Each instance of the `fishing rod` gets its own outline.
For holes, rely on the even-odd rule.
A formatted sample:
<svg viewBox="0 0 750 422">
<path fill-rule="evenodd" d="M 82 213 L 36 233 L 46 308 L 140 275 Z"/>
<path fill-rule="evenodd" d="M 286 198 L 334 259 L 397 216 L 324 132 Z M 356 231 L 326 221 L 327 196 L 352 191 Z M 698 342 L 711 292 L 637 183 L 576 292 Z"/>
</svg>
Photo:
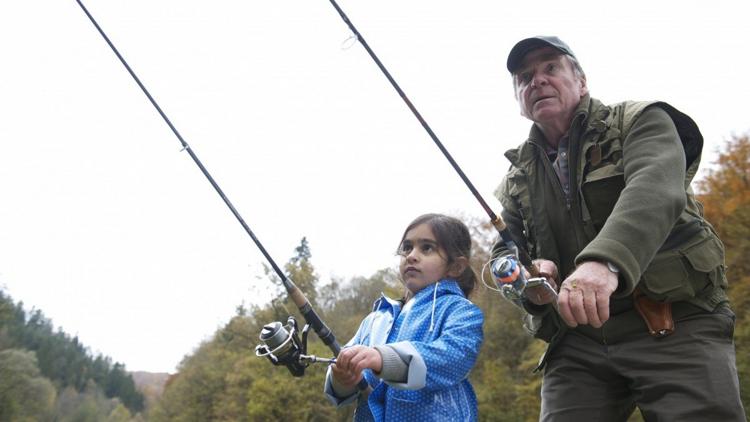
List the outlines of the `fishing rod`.
<svg viewBox="0 0 750 422">
<path fill-rule="evenodd" d="M 361 34 L 335 0 L 329 0 L 340 16 L 348 26 L 353 33 L 355 38 L 364 48 L 420 123 L 443 154 L 488 215 L 493 225 L 498 231 L 502 239 L 507 245 L 515 247 L 515 243 L 512 238 L 508 229 L 501 217 L 496 215 L 457 163 L 419 112 L 374 52 Z M 521 250 L 521 260 L 526 265 L 531 266 L 531 259 L 526 251 Z"/>
<path fill-rule="evenodd" d="M 538 272 L 526 250 L 522 248 L 518 248 L 514 241 L 508 228 L 500 216 L 496 215 L 472 183 L 404 92 L 348 17 L 335 0 L 328 0 L 353 33 L 355 40 L 360 43 L 422 126 L 488 215 L 492 224 L 497 230 L 505 245 L 527 269 L 532 276 L 537 276 Z M 509 262 L 509 258 L 501 257 L 493 262 L 492 271 L 499 285 L 503 286 L 502 290 L 504 295 L 515 303 L 520 301 L 525 289 L 539 283 L 556 295 L 554 289 L 548 284 L 544 278 L 527 279 L 523 271 L 516 271 L 513 263 Z"/>
<path fill-rule="evenodd" d="M 336 357 L 342 348 L 337 341 L 334 334 L 314 310 L 309 301 L 302 292 L 281 270 L 199 159 L 193 150 L 183 138 L 150 93 L 88 10 L 80 0 L 76 0 L 83 11 L 107 43 L 111 49 L 178 139 L 182 146 L 182 150 L 186 151 L 219 195 L 235 217 L 269 263 L 307 323 L 303 331 L 303 341 L 296 336 L 296 322 L 292 316 L 288 322 L 287 329 L 277 322 L 266 325 L 261 333 L 261 339 L 265 344 L 259 345 L 256 349 L 256 356 L 267 356 L 273 364 L 286 366 L 294 376 L 302 376 L 305 368 L 311 362 L 323 362 L 332 363 L 330 359 L 325 359 L 305 355 L 306 349 L 307 330 L 310 326 Z M 364 378 L 360 384 L 360 388 L 368 388 Z"/>
</svg>

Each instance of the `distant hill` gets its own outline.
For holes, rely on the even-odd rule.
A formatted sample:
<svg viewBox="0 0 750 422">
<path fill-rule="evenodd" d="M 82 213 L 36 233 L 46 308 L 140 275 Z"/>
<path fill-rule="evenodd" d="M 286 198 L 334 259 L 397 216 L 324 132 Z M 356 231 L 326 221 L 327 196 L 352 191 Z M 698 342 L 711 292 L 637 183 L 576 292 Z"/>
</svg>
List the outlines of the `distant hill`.
<svg viewBox="0 0 750 422">
<path fill-rule="evenodd" d="M 168 373 L 154 373 L 142 371 L 136 371 L 134 372 L 129 372 L 135 384 L 136 388 L 146 398 L 146 407 L 147 409 L 160 398 L 164 390 L 165 385 L 167 381 L 172 375 Z"/>
</svg>

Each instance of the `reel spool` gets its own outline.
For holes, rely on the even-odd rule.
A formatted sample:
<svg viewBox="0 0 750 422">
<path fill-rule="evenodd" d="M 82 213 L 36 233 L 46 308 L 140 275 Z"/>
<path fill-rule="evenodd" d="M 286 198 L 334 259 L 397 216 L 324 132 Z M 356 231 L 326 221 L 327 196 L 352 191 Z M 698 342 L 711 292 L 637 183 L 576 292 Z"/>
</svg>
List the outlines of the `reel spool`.
<svg viewBox="0 0 750 422">
<path fill-rule="evenodd" d="M 307 341 L 310 325 L 306 323 L 301 332 L 301 339 L 297 334 L 298 330 L 296 320 L 293 316 L 289 316 L 286 327 L 277 321 L 265 325 L 260 334 L 261 344 L 257 345 L 255 349 L 256 356 L 266 357 L 276 366 L 282 365 L 287 367 L 293 376 L 300 377 L 304 375 L 305 368 L 311 363 L 336 364 L 336 358 L 323 358 L 312 355 L 307 355 Z"/>
<path fill-rule="evenodd" d="M 511 256 L 503 256 L 493 261 L 491 265 L 491 272 L 503 296 L 507 299 L 515 303 L 521 300 L 526 286 L 526 280 L 525 275 L 517 261 Z"/>
<path fill-rule="evenodd" d="M 301 341 L 297 333 L 297 324 L 296 320 L 293 316 L 289 316 L 286 327 L 277 321 L 265 325 L 262 330 L 259 337 L 262 343 L 255 347 L 256 356 L 263 357 L 267 357 L 274 366 L 282 365 L 287 367 L 293 376 L 300 377 L 304 375 L 305 368 L 309 365 L 301 357 L 305 355 L 309 328 L 307 324 L 303 327 Z"/>
</svg>

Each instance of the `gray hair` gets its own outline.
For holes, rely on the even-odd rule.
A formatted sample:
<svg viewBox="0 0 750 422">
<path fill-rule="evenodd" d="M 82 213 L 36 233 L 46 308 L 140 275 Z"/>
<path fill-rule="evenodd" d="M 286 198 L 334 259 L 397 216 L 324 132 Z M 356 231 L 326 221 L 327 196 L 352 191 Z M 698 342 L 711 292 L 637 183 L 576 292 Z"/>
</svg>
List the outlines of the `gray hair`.
<svg viewBox="0 0 750 422">
<path fill-rule="evenodd" d="M 586 76 L 584 71 L 582 67 L 578 61 L 574 56 L 568 55 L 566 54 L 565 56 L 573 67 L 574 72 L 577 77 L 582 79 L 586 79 Z"/>
</svg>

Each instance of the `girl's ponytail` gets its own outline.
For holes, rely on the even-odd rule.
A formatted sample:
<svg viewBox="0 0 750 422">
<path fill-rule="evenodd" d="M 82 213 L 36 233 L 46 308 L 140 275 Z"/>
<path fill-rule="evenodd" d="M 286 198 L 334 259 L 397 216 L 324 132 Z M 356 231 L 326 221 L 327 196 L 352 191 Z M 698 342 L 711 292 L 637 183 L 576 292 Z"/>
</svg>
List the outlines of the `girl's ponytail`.
<svg viewBox="0 0 750 422">
<path fill-rule="evenodd" d="M 466 267 L 461 275 L 457 277 L 457 281 L 467 299 L 477 286 L 478 277 L 475 271 L 467 262 Z"/>
</svg>

